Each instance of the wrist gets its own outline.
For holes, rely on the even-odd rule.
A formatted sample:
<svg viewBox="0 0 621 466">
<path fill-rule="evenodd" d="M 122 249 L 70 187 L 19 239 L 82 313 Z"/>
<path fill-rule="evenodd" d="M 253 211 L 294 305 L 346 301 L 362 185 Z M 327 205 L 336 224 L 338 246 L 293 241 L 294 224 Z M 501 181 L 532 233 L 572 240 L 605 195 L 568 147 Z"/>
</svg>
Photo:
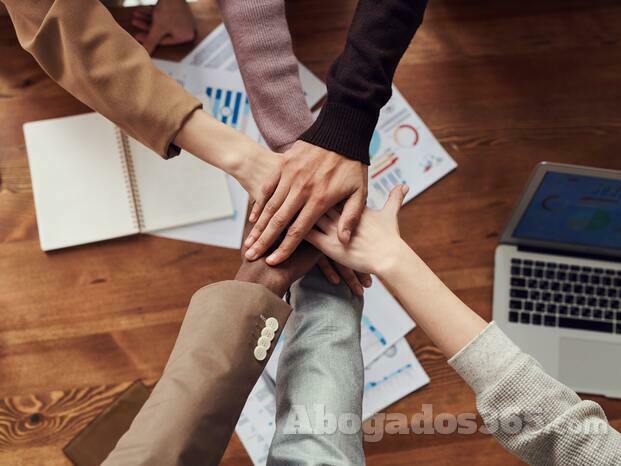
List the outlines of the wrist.
<svg viewBox="0 0 621 466">
<path fill-rule="evenodd" d="M 389 281 L 399 276 L 404 273 L 407 273 L 406 269 L 412 265 L 409 265 L 413 262 L 421 261 L 416 254 L 407 244 L 403 239 L 399 238 L 388 250 L 383 251 L 380 259 L 376 261 L 376 266 L 374 273 L 383 281 Z"/>
<path fill-rule="evenodd" d="M 203 110 L 196 109 L 181 128 L 174 140 L 176 144 L 200 159 L 234 176 L 240 171 L 244 163 L 244 151 L 250 140 L 244 135 L 221 123 Z"/>
<path fill-rule="evenodd" d="M 242 266 L 238 271 L 235 277 L 235 280 L 240 281 L 258 284 L 263 286 L 279 297 L 283 297 L 288 288 L 288 284 L 278 278 L 275 274 L 265 273 L 265 270 L 259 270 L 258 268 L 250 267 L 247 268 Z"/>
<path fill-rule="evenodd" d="M 225 165 L 222 169 L 236 179 L 247 189 L 246 183 L 247 179 L 252 177 L 255 173 L 252 169 L 254 166 L 255 171 L 260 172 L 256 167 L 261 167 L 261 148 L 257 143 L 245 137 L 230 144 L 228 150 Z"/>
</svg>

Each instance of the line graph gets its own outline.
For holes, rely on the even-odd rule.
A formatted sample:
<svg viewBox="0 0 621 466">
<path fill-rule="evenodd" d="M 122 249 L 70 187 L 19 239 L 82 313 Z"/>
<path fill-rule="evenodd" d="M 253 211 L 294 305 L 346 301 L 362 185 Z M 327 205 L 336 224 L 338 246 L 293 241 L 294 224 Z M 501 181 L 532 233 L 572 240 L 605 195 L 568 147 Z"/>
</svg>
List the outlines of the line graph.
<svg viewBox="0 0 621 466">
<path fill-rule="evenodd" d="M 378 387 L 396 377 L 414 366 L 410 362 L 402 367 L 387 374 L 381 379 L 372 381 L 366 382 L 363 389 L 365 392 L 374 388 Z"/>
<path fill-rule="evenodd" d="M 374 336 L 376 341 L 383 346 L 386 346 L 387 342 L 386 339 L 377 327 L 371 321 L 368 316 L 363 314 L 361 321 L 363 326 L 363 333 L 365 328 L 368 333 Z"/>
</svg>

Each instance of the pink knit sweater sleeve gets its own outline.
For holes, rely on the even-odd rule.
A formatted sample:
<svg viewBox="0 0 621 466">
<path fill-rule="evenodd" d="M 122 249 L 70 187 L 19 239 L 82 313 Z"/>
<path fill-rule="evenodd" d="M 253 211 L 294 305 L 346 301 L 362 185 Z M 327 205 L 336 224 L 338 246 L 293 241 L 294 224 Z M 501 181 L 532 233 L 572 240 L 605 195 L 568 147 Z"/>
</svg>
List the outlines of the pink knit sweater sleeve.
<svg viewBox="0 0 621 466">
<path fill-rule="evenodd" d="M 218 0 L 224 21 L 232 41 L 243 80 L 248 93 L 252 111 L 260 131 L 270 147 L 277 151 L 285 149 L 299 137 L 312 123 L 312 117 L 305 100 L 300 80 L 297 61 L 293 52 L 291 38 L 285 12 L 284 0 Z"/>
</svg>

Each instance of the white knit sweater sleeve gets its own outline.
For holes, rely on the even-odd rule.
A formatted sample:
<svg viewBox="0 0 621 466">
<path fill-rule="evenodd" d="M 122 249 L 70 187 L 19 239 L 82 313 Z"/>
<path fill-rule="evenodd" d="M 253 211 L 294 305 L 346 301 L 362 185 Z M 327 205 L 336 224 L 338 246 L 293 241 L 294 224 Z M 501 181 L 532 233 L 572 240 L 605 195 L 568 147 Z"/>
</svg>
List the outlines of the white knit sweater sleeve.
<svg viewBox="0 0 621 466">
<path fill-rule="evenodd" d="M 595 401 L 582 401 L 574 391 L 548 375 L 534 358 L 524 353 L 492 322 L 476 337 L 448 362 L 471 387 L 476 395 L 477 407 L 488 429 L 505 448 L 529 464 L 544 465 L 621 465 L 621 434 L 610 426 L 602 409 Z"/>
</svg>

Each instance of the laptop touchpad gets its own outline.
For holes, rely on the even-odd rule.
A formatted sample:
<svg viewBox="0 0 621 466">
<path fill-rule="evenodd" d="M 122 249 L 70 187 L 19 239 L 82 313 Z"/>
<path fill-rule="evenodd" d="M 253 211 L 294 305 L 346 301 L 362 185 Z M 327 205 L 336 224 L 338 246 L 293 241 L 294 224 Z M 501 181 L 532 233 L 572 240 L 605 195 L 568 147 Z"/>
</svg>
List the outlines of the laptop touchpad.
<svg viewBox="0 0 621 466">
<path fill-rule="evenodd" d="M 621 356 L 621 344 L 608 343 L 582 339 L 561 337 L 559 349 L 559 379 L 573 389 L 587 393 L 595 393 L 621 396 Z"/>
</svg>

